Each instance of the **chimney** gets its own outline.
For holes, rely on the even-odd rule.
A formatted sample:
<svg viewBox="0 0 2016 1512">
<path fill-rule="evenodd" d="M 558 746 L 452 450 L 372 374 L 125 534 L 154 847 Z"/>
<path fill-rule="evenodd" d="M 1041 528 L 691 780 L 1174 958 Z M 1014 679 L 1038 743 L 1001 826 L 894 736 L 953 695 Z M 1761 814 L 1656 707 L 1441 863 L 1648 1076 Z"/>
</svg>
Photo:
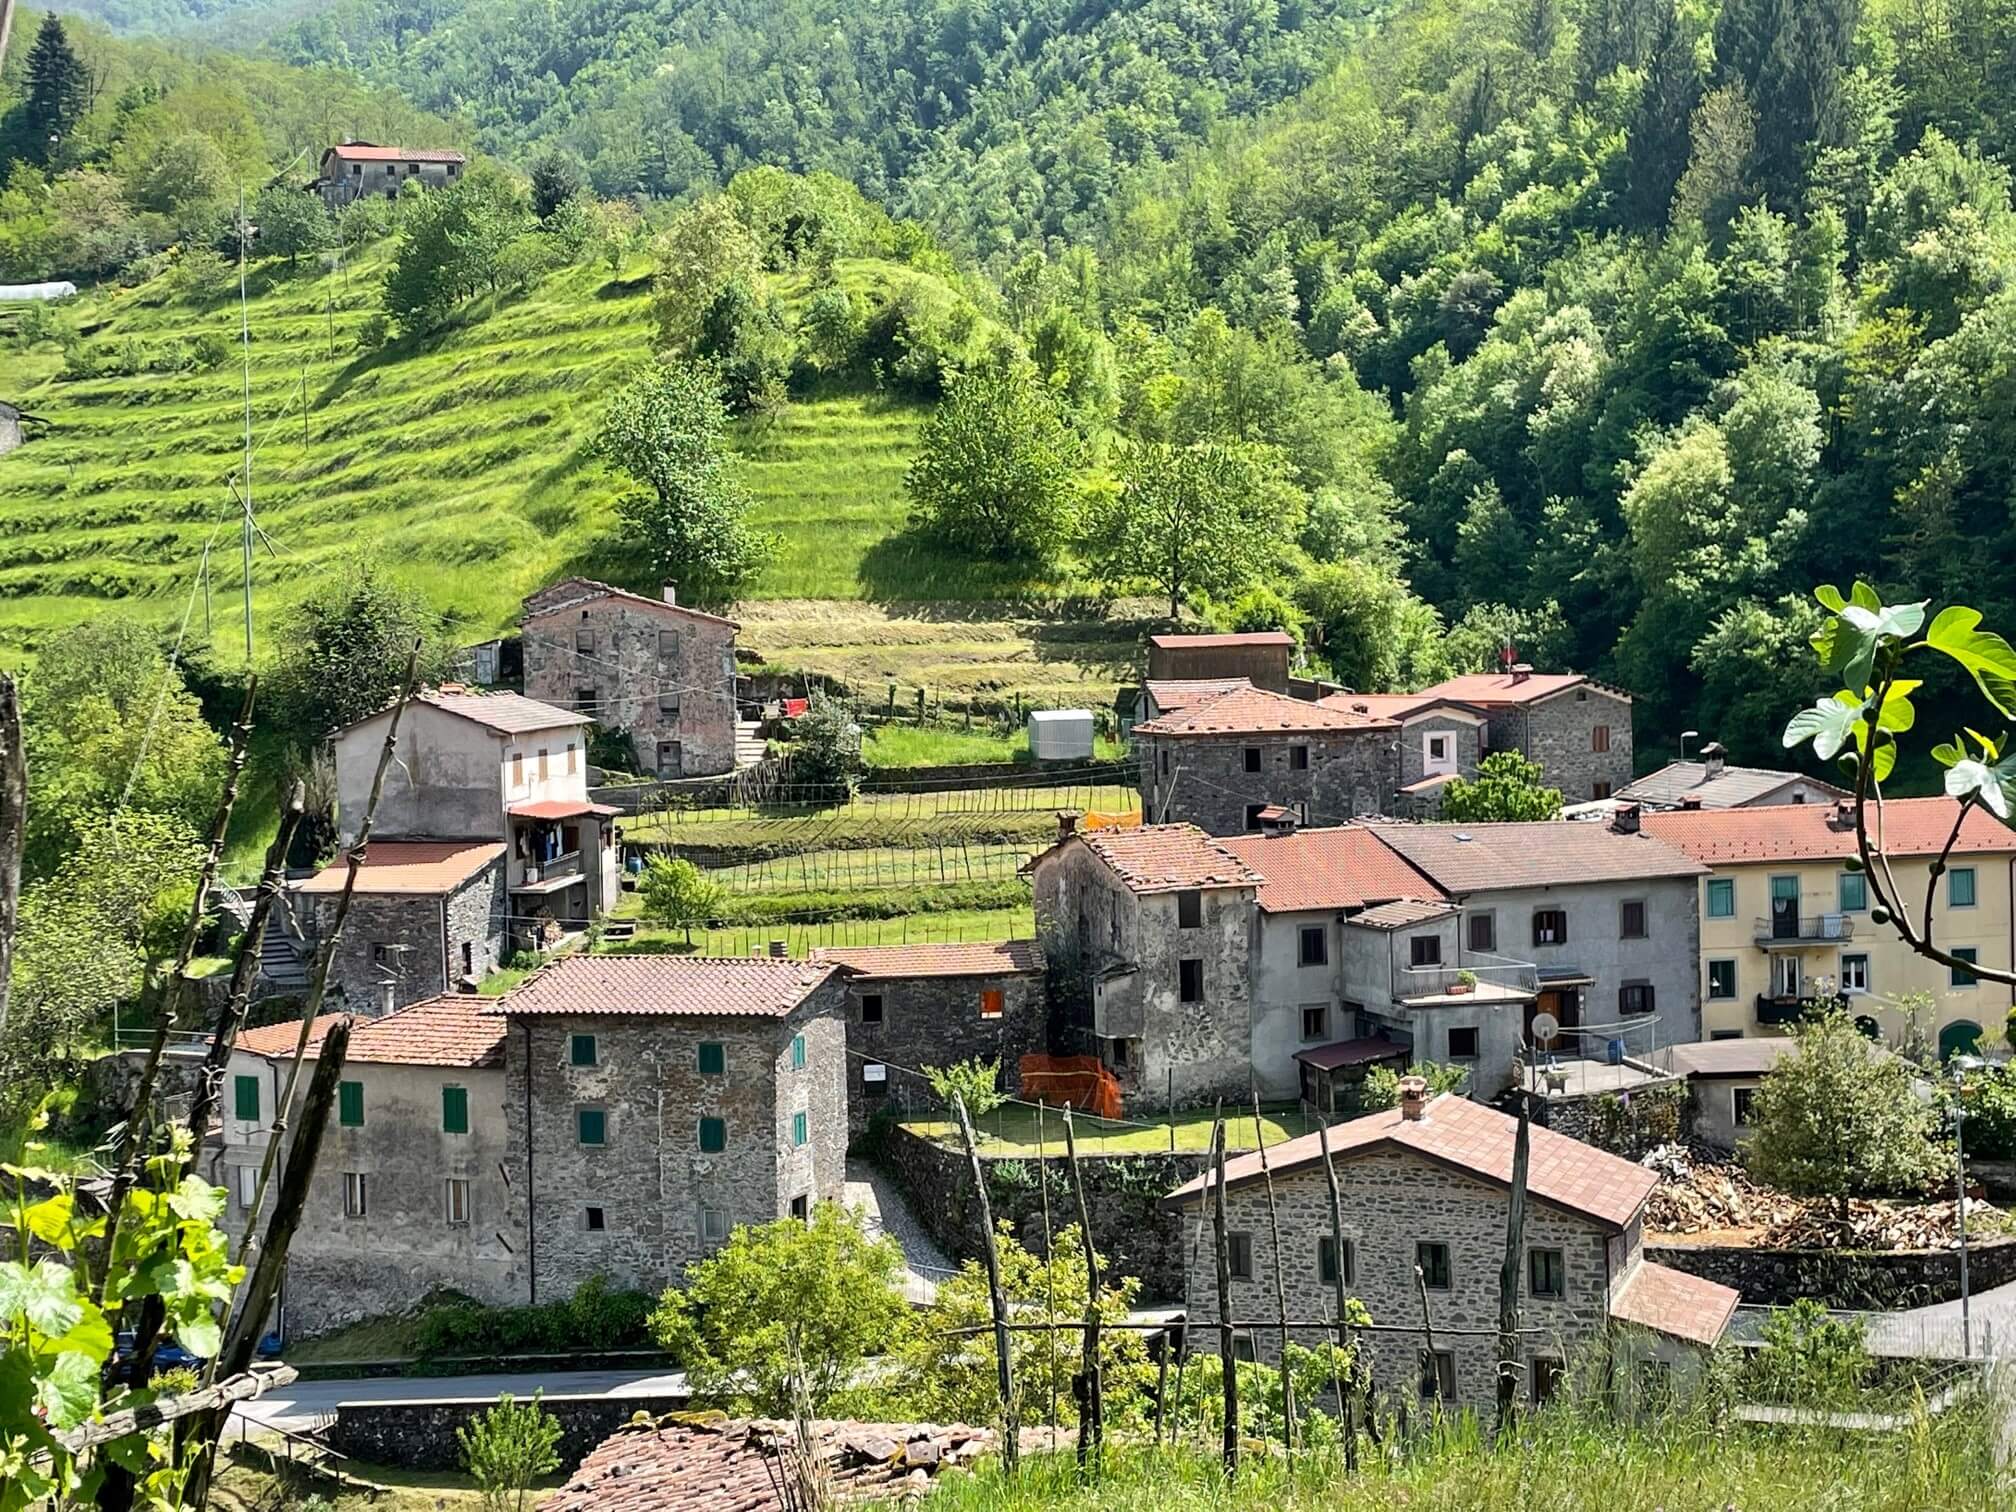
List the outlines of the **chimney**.
<svg viewBox="0 0 2016 1512">
<path fill-rule="evenodd" d="M 1855 822 L 1855 801 L 1851 798 L 1836 799 L 1830 823 L 1836 828 L 1853 830 Z"/>
<path fill-rule="evenodd" d="M 443 682 L 438 687 L 438 692 L 442 694 L 455 695 L 465 694 L 468 690 L 466 684 L 459 682 Z"/>
<path fill-rule="evenodd" d="M 1679 808 L 1684 811 L 1698 811 L 1702 809 L 1702 800 L 1698 794 L 1684 794 L 1679 801 Z"/>
<path fill-rule="evenodd" d="M 1265 838 L 1276 838 L 1292 836 L 1297 830 L 1297 817 L 1293 809 L 1276 805 L 1263 809 L 1257 817 L 1261 835 Z"/>
<path fill-rule="evenodd" d="M 1699 753 L 1704 769 L 1703 781 L 1711 781 L 1723 776 L 1726 762 L 1726 749 L 1720 742 L 1710 742 L 1701 748 Z"/>
<path fill-rule="evenodd" d="M 1071 838 L 1077 831 L 1079 816 L 1077 811 L 1059 811 L 1057 815 L 1058 827 L 1058 837 L 1060 841 Z"/>
<path fill-rule="evenodd" d="M 1614 812 L 1611 826 L 1614 831 L 1620 834 L 1637 834 L 1640 829 L 1641 809 L 1636 803 L 1620 805 Z"/>
<path fill-rule="evenodd" d="M 396 1007 L 396 984 L 391 981 L 379 983 L 379 998 L 378 1011 L 380 1016 L 392 1014 Z"/>
<path fill-rule="evenodd" d="M 769 956 L 773 959 L 788 959 L 789 955 L 787 941 L 783 939 L 770 939 L 769 944 Z"/>
<path fill-rule="evenodd" d="M 665 579 L 662 584 L 662 594 L 663 602 L 668 605 L 677 605 L 677 585 L 675 580 Z"/>
<path fill-rule="evenodd" d="M 1522 683 L 1530 678 L 1533 672 L 1533 666 L 1528 663 L 1520 662 L 1512 665 L 1510 669 L 1510 676 L 1512 684 L 1517 685 Z"/>
<path fill-rule="evenodd" d="M 1408 1121 L 1421 1121 L 1424 1116 L 1427 1099 L 1427 1084 L 1425 1078 L 1410 1075 L 1401 1078 L 1398 1084 L 1399 1104 L 1402 1118 Z"/>
</svg>

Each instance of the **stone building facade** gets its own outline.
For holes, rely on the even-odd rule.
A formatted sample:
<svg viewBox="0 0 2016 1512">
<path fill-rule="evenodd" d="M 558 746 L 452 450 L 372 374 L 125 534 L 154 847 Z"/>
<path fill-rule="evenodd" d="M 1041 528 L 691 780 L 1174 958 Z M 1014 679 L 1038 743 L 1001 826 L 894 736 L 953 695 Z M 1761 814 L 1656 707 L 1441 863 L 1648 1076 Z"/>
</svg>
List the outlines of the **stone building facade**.
<svg viewBox="0 0 2016 1512">
<path fill-rule="evenodd" d="M 319 178 L 313 187 L 331 211 L 366 196 L 396 199 L 408 182 L 428 188 L 443 188 L 458 182 L 466 166 L 466 156 L 454 150 L 389 147 L 353 140 L 327 149 L 322 156 Z"/>
<path fill-rule="evenodd" d="M 901 1108 L 931 1094 L 920 1070 L 978 1058 L 999 1060 L 1004 1087 L 1018 1088 L 1020 1058 L 1046 1049 L 1048 1011 L 1042 953 L 1032 940 L 999 942 L 826 949 L 816 959 L 839 966 L 846 977 L 847 1096 L 850 1133 L 859 1135 L 877 1111 L 894 1103 Z"/>
<path fill-rule="evenodd" d="M 1484 753 L 1506 750 L 1518 751 L 1540 766 L 1546 784 L 1559 789 L 1568 803 L 1609 798 L 1629 784 L 1633 777 L 1632 696 L 1577 673 L 1544 674 L 1520 663 L 1503 672 L 1461 675 L 1423 690 L 1421 696 L 1459 701 L 1485 710 L 1489 721 Z"/>
<path fill-rule="evenodd" d="M 1424 1106 L 1418 1100 L 1338 1126 L 1329 1135 L 1341 1197 L 1345 1291 L 1365 1305 L 1374 1324 L 1405 1331 L 1364 1335 L 1376 1388 L 1388 1398 L 1485 1411 L 1496 1401 L 1499 1277 L 1505 1251 L 1514 1119 L 1484 1105 L 1445 1095 Z M 1569 1372 L 1613 1347 L 1613 1323 L 1645 1333 L 1630 1350 L 1664 1370 L 1692 1375 L 1721 1336 L 1738 1300 L 1736 1292 L 1644 1261 L 1641 1210 L 1656 1181 L 1644 1168 L 1537 1127 L 1532 1130 L 1521 1281 L 1523 1391 L 1527 1401 L 1546 1400 Z M 1268 1156 L 1281 1239 L 1280 1270 L 1292 1319 L 1324 1319 L 1336 1316 L 1332 1211 L 1318 1138 L 1312 1134 L 1279 1147 Z M 1227 1160 L 1225 1200 L 1233 1276 L 1230 1300 L 1238 1352 L 1273 1364 L 1279 1360 L 1279 1332 L 1255 1323 L 1274 1315 L 1276 1266 L 1262 1166 L 1256 1154 Z M 1208 1173 L 1178 1187 L 1166 1201 L 1206 1236 L 1189 1263 L 1190 1346 L 1212 1353 L 1219 1348 L 1217 1262 L 1210 1240 L 1214 1176 Z M 1426 1284 L 1436 1360 L 1429 1359 L 1417 1265 Z M 1311 1328 L 1290 1331 L 1291 1340 L 1312 1347 L 1327 1331 Z"/>
<path fill-rule="evenodd" d="M 1302 823 L 1331 824 L 1362 815 L 1393 813 L 1400 772 L 1399 725 L 1392 720 L 1248 687 L 1227 690 L 1133 727 L 1144 815 L 1155 824 L 1188 823 L 1216 836 L 1257 831 L 1263 811 L 1274 806 L 1293 812 Z"/>
<path fill-rule="evenodd" d="M 338 1101 L 325 1132 L 314 1181 L 287 1259 L 278 1322 L 291 1339 L 408 1308 L 432 1291 L 451 1288 L 493 1305 L 523 1301 L 526 1282 L 522 1253 L 508 1221 L 513 1195 L 504 1098 L 503 1022 L 471 994 L 427 999 L 353 1028 Z M 220 1140 L 212 1159 L 212 1179 L 227 1189 L 226 1227 L 241 1232 L 291 1063 L 299 1025 L 288 1022 L 244 1032 L 229 1063 L 219 1113 Z M 315 1026 L 316 1044 L 334 1014 Z"/>
<path fill-rule="evenodd" d="M 347 922 L 329 971 L 334 1000 L 358 1014 L 375 1014 L 476 985 L 508 955 L 503 844 L 388 840 L 372 843 L 359 873 Z M 308 961 L 333 923 L 348 869 L 340 862 L 292 886 L 289 922 L 281 928 L 298 959 Z"/>
<path fill-rule="evenodd" d="M 768 958 L 712 959 L 670 956 L 574 956 L 555 960 L 495 1005 L 511 1026 L 506 1047 L 506 1117 L 514 1159 L 524 1174 L 506 1231 L 525 1257 L 529 1301 L 554 1301 L 598 1273 L 615 1286 L 658 1291 L 725 1242 L 734 1226 L 809 1215 L 813 1203 L 842 1198 L 847 1130 L 847 996 L 844 972 L 832 964 Z"/>
<path fill-rule="evenodd" d="M 575 711 L 628 736 L 641 769 L 662 778 L 719 774 L 735 768 L 737 723 L 735 643 L 738 626 L 734 621 L 677 604 L 674 586 L 668 583 L 659 601 L 586 579 L 570 577 L 527 598 L 520 618 L 525 687 L 529 696 Z"/>
</svg>

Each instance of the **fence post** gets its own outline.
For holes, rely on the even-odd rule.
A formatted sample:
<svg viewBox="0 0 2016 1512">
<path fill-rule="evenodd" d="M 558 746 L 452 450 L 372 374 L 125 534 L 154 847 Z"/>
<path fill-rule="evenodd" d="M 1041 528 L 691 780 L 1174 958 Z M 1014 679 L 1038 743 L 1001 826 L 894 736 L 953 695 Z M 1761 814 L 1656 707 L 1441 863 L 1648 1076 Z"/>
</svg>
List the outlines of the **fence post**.
<svg viewBox="0 0 2016 1512">
<path fill-rule="evenodd" d="M 1214 1120 L 1213 1153 L 1215 1176 L 1213 1183 L 1214 1212 L 1213 1219 L 1216 1259 L 1223 1409 L 1222 1456 L 1227 1478 L 1236 1475 L 1240 1456 L 1238 1391 L 1229 1290 L 1231 1281 L 1225 1194 L 1225 1132 L 1221 1106 Z"/>
<path fill-rule="evenodd" d="M 1501 1439 L 1508 1433 L 1515 1417 L 1519 1371 L 1520 1281 L 1528 1176 L 1530 1133 L 1530 1099 L 1522 1086 L 1514 1152 L 1504 1255 L 1500 1276 L 1497 1405 L 1496 1432 Z"/>
<path fill-rule="evenodd" d="M 1077 1155 L 1071 1105 L 1067 1102 L 1064 1109 L 1065 1138 L 1086 1265 L 1088 1293 L 1084 1327 L 1082 1372 L 1084 1408 L 1081 1415 L 1078 1454 L 1080 1468 L 1085 1465 L 1089 1448 L 1100 1457 L 1094 1464 L 1095 1472 L 1103 1467 L 1103 1386 L 1099 1355 L 1100 1328 L 1098 1259 L 1090 1230 L 1090 1218 Z"/>
<path fill-rule="evenodd" d="M 1280 1231 L 1274 1189 L 1261 1120 L 1261 1109 L 1256 1086 L 1253 1091 L 1256 1145 L 1260 1159 L 1267 1200 L 1277 1305 L 1278 1333 L 1284 1418 L 1284 1445 L 1291 1482 L 1294 1470 L 1297 1423 L 1292 1383 L 1286 1356 L 1288 1341 L 1287 1307 Z"/>
<path fill-rule="evenodd" d="M 1047 1164 L 1047 1144 L 1045 1134 L 1045 1104 L 1039 1100 L 1036 1104 L 1038 1143 L 1038 1170 L 1044 1240 L 1046 1292 L 1046 1318 L 1053 1326 L 1046 1330 L 1047 1348 L 1048 1423 L 1052 1430 L 1052 1446 L 1058 1421 L 1057 1407 L 1056 1310 L 1054 1286 L 1054 1247 L 1048 1195 Z"/>
<path fill-rule="evenodd" d="M 968 1113 L 962 1097 L 954 1091 L 952 1101 L 973 1176 L 984 1236 L 984 1250 L 997 1355 L 997 1388 L 1003 1415 L 1002 1453 L 1004 1467 L 1012 1477 L 1019 1471 L 1019 1423 L 1014 1401 L 1007 1305 L 1002 1281 L 997 1238 L 994 1229 L 985 1178 Z"/>
<path fill-rule="evenodd" d="M 1341 1197 L 1339 1183 L 1331 1157 L 1327 1116 L 1318 1113 L 1319 1146 L 1328 1186 L 1334 1264 L 1333 1275 L 1337 1329 L 1336 1346 L 1341 1357 L 1333 1362 L 1333 1383 L 1345 1448 L 1347 1471 L 1357 1469 L 1357 1448 L 1351 1401 L 1347 1396 L 1343 1382 L 1341 1355 L 1348 1349 L 1348 1302 L 1345 1262 L 1346 1250 L 1341 1218 Z"/>
</svg>

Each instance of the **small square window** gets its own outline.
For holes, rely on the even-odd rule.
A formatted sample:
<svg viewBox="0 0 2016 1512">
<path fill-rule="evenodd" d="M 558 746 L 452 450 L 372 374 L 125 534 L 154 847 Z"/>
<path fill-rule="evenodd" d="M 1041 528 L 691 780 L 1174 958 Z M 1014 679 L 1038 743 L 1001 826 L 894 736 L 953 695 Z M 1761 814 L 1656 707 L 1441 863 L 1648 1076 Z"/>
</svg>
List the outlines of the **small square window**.
<svg viewBox="0 0 2016 1512">
<path fill-rule="evenodd" d="M 1972 867 L 1954 867 L 1947 872 L 1948 906 L 1955 908 L 1974 907 L 1976 902 L 1976 870 Z"/>
<path fill-rule="evenodd" d="M 1530 1292 L 1533 1297 L 1559 1299 L 1565 1295 L 1565 1256 L 1562 1250 L 1554 1248 L 1535 1248 L 1529 1251 Z"/>
<path fill-rule="evenodd" d="M 1270 805 L 1263 803 L 1254 803 L 1246 805 L 1245 816 L 1245 828 L 1248 832 L 1259 830 L 1261 823 L 1261 815 Z"/>
<path fill-rule="evenodd" d="M 1410 964 L 1416 968 L 1438 966 L 1442 958 L 1440 937 L 1436 934 L 1417 934 L 1409 937 Z"/>
<path fill-rule="evenodd" d="M 1302 744 L 1297 744 L 1290 747 L 1290 760 L 1289 765 L 1292 770 L 1307 770 L 1309 766 L 1309 748 Z"/>
<path fill-rule="evenodd" d="M 1479 1030 L 1474 1027 L 1450 1028 L 1448 1035 L 1448 1055 L 1450 1060 L 1475 1060 L 1479 1053 Z"/>
<path fill-rule="evenodd" d="M 605 1209 L 598 1205 L 589 1205 L 583 1209 L 583 1226 L 585 1231 L 593 1233 L 605 1232 L 607 1227 Z"/>
<path fill-rule="evenodd" d="M 1972 972 L 1960 966 L 1953 966 L 1950 971 L 1950 985 L 1955 988 L 1970 988 L 1976 986 L 1979 978 Z M 1953 948 L 1950 953 L 1955 958 L 1971 965 L 1978 960 L 1978 949 L 1972 946 Z"/>
<path fill-rule="evenodd" d="M 259 1170 L 256 1166 L 245 1165 L 234 1167 L 237 1202 L 240 1208 L 248 1211 L 252 1209 L 257 1193 Z"/>
<path fill-rule="evenodd" d="M 1228 1268 L 1232 1279 L 1246 1281 L 1253 1279 L 1254 1267 L 1252 1234 L 1244 1232 L 1232 1232 L 1227 1235 Z"/>
<path fill-rule="evenodd" d="M 1625 900 L 1621 906 L 1620 933 L 1624 939 L 1645 939 L 1648 933 L 1646 904 L 1644 900 Z"/>
<path fill-rule="evenodd" d="M 1612 784 L 1607 781 L 1592 781 L 1591 788 L 1591 800 L 1605 800 L 1612 796 Z"/>
<path fill-rule="evenodd" d="M 793 1113 L 792 1128 L 792 1143 L 794 1147 L 803 1148 L 809 1141 L 809 1114 L 803 1110 Z"/>
<path fill-rule="evenodd" d="M 1311 1005 L 1301 1008 L 1301 1030 L 1303 1042 L 1315 1042 L 1326 1040 L 1328 1036 L 1328 1008 L 1324 1005 Z"/>
<path fill-rule="evenodd" d="M 662 659 L 676 661 L 680 653 L 680 633 L 677 629 L 661 628 L 658 633 L 658 653 Z"/>
<path fill-rule="evenodd" d="M 470 1184 L 467 1178 L 449 1177 L 444 1182 L 444 1219 L 449 1226 L 466 1226 L 470 1221 Z"/>
<path fill-rule="evenodd" d="M 675 691 L 661 691 L 656 699 L 660 715 L 676 720 L 681 712 L 681 695 Z"/>
<path fill-rule="evenodd" d="M 1469 948 L 1475 952 L 1495 952 L 1495 914 L 1488 912 L 1468 914 L 1468 934 Z"/>
<path fill-rule="evenodd" d="M 1562 909 L 1544 909 L 1534 912 L 1532 926 L 1533 942 L 1536 946 L 1565 944 L 1567 939 L 1566 913 Z"/>
<path fill-rule="evenodd" d="M 865 1025 L 881 1025 L 884 1021 L 884 999 L 881 993 L 863 994 L 860 1000 L 860 1022 Z"/>
<path fill-rule="evenodd" d="M 1110 1041 L 1111 1064 L 1117 1068 L 1125 1068 L 1129 1062 L 1129 1050 L 1128 1041 L 1123 1038 L 1117 1038 Z"/>
<path fill-rule="evenodd" d="M 342 1081 L 339 1085 L 339 1124 L 343 1127 L 361 1127 L 364 1123 L 364 1087 L 360 1081 Z"/>
<path fill-rule="evenodd" d="M 1733 959 L 1712 960 L 1707 963 L 1708 997 L 1712 1000 L 1733 1000 L 1737 994 L 1737 964 Z"/>
<path fill-rule="evenodd" d="M 1735 886 L 1733 878 L 1709 879 L 1706 885 L 1706 911 L 1709 918 L 1730 918 L 1735 916 Z"/>
<path fill-rule="evenodd" d="M 1303 967 L 1327 966 L 1327 929 L 1321 925 L 1309 925 L 1300 927 L 1298 938 L 1298 965 Z"/>
<path fill-rule="evenodd" d="M 711 1243 L 721 1243 L 729 1237 L 730 1227 L 728 1215 L 724 1210 L 711 1207 L 703 1207 L 700 1212 L 701 1234 L 704 1241 Z"/>
<path fill-rule="evenodd" d="M 718 1117 L 700 1118 L 698 1129 L 698 1140 L 701 1153 L 712 1154 L 722 1153 L 726 1146 L 726 1121 Z"/>
<path fill-rule="evenodd" d="M 346 1171 L 343 1178 L 345 1218 L 355 1219 L 367 1216 L 368 1210 L 366 1173 Z"/>
<path fill-rule="evenodd" d="M 801 1033 L 793 1036 L 790 1051 L 790 1062 L 792 1070 L 805 1070 L 807 1063 L 807 1052 L 805 1036 Z"/>
<path fill-rule="evenodd" d="M 999 987 L 986 987 L 980 992 L 979 1017 L 984 1020 L 996 1020 L 1003 1017 L 1005 1010 L 1005 991 Z"/>
<path fill-rule="evenodd" d="M 1232 1341 L 1233 1357 L 1236 1362 L 1255 1363 L 1258 1357 L 1254 1336 L 1250 1330 L 1235 1330 Z"/>
<path fill-rule="evenodd" d="M 467 1087 L 450 1085 L 442 1087 L 443 1132 L 450 1134 L 467 1134 L 469 1130 L 469 1114 L 468 1091 Z"/>
<path fill-rule="evenodd" d="M 577 711 L 592 716 L 599 713 L 600 702 L 599 689 L 593 686 L 577 686 L 575 701 Z"/>
<path fill-rule="evenodd" d="M 1243 751 L 1243 768 L 1246 773 L 1259 773 L 1262 769 L 1262 756 L 1261 749 L 1257 747 L 1245 747 Z"/>
<path fill-rule="evenodd" d="M 1753 1123 L 1755 1088 L 1737 1088 L 1732 1090 L 1732 1120 L 1737 1127 L 1747 1127 Z"/>
<path fill-rule="evenodd" d="M 1445 1242 L 1417 1242 L 1417 1264 L 1430 1290 L 1446 1291 L 1451 1289 L 1452 1282 L 1450 1248 Z"/>
<path fill-rule="evenodd" d="M 1870 960 L 1868 954 L 1843 954 L 1840 959 L 1840 989 L 1845 994 L 1867 994 L 1870 990 Z"/>
<path fill-rule="evenodd" d="M 256 1075 L 239 1075 L 234 1078 L 234 1115 L 240 1122 L 257 1123 L 260 1118 L 260 1081 Z"/>
<path fill-rule="evenodd" d="M 1179 1000 L 1186 1003 L 1200 1002 L 1203 998 L 1203 963 L 1201 959 L 1192 958 L 1179 960 Z"/>
<path fill-rule="evenodd" d="M 598 1050 L 597 1037 L 593 1034 L 576 1033 L 571 1035 L 569 1041 L 569 1058 L 571 1066 L 580 1067 L 595 1067 L 598 1063 Z"/>
<path fill-rule="evenodd" d="M 1318 1237 L 1318 1279 L 1321 1284 L 1333 1286 L 1338 1282 L 1337 1245 L 1333 1236 L 1323 1235 Z M 1347 1287 L 1355 1283 L 1355 1244 L 1346 1238 L 1343 1248 L 1343 1268 L 1342 1281 Z"/>
<path fill-rule="evenodd" d="M 697 1047 L 697 1065 L 699 1074 L 711 1076 L 725 1075 L 725 1046 L 718 1042 L 700 1042 Z"/>
<path fill-rule="evenodd" d="M 1453 1352 L 1441 1350 L 1430 1351 L 1423 1349 L 1421 1353 L 1420 1395 L 1423 1400 L 1436 1400 L 1452 1402 L 1456 1399 L 1456 1376 Z"/>
<path fill-rule="evenodd" d="M 790 1207 L 790 1217 L 795 1221 L 803 1223 L 810 1223 L 810 1197 L 805 1194 L 800 1194 L 791 1198 Z"/>
<path fill-rule="evenodd" d="M 1202 921 L 1202 900 L 1201 891 L 1187 890 L 1177 893 L 1178 928 L 1190 929 L 1201 927 Z"/>
<path fill-rule="evenodd" d="M 1440 761 L 1447 759 L 1448 753 L 1448 737 L 1440 735 L 1430 736 L 1428 742 L 1428 750 L 1429 760 Z"/>
<path fill-rule="evenodd" d="M 1620 1012 L 1626 1015 L 1645 1015 L 1654 1012 L 1654 986 L 1648 982 L 1626 982 L 1620 986 L 1619 1001 Z"/>
<path fill-rule="evenodd" d="M 1838 879 L 1838 907 L 1843 912 L 1860 912 L 1868 909 L 1867 874 L 1856 872 L 1842 872 Z"/>
<path fill-rule="evenodd" d="M 576 653 L 593 654 L 596 647 L 596 632 L 591 626 L 576 626 L 574 636 Z"/>
<path fill-rule="evenodd" d="M 607 1124 L 606 1110 L 595 1108 L 578 1108 L 577 1113 L 577 1142 L 584 1146 L 600 1147 L 606 1144 Z"/>
</svg>

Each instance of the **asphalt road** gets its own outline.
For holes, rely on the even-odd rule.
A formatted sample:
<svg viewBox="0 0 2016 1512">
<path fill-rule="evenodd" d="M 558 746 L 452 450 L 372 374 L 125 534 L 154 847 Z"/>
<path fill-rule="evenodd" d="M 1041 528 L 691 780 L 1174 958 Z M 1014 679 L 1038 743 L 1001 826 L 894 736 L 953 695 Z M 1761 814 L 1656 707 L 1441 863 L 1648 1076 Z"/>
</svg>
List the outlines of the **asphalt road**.
<svg viewBox="0 0 2016 1512">
<path fill-rule="evenodd" d="M 542 1391 L 548 1396 L 605 1395 L 657 1396 L 668 1398 L 668 1409 L 687 1394 L 684 1372 L 608 1371 L 561 1371 L 430 1378 L 377 1378 L 298 1382 L 236 1407 L 233 1420 L 244 1419 L 254 1432 L 266 1427 L 306 1433 L 332 1417 L 339 1402 L 489 1401 L 507 1392 L 522 1400 Z"/>
</svg>

